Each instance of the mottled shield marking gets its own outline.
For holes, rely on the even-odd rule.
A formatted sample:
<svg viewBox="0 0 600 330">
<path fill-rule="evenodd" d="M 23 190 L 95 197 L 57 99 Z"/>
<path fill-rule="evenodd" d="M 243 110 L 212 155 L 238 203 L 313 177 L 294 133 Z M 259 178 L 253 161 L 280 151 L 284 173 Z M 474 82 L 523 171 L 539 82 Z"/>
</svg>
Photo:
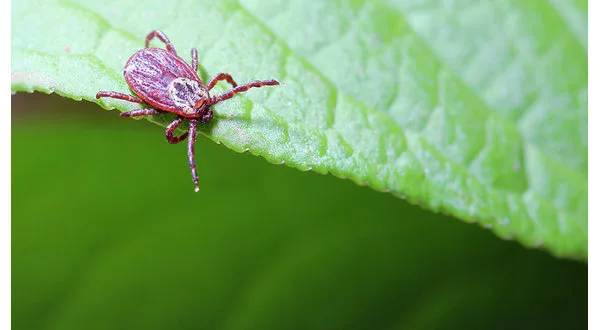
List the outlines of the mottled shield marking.
<svg viewBox="0 0 600 330">
<path fill-rule="evenodd" d="M 174 104 L 182 110 L 186 114 L 193 114 L 209 99 L 208 91 L 196 81 L 185 78 L 176 78 L 169 84 L 168 89 L 169 95 Z"/>
</svg>

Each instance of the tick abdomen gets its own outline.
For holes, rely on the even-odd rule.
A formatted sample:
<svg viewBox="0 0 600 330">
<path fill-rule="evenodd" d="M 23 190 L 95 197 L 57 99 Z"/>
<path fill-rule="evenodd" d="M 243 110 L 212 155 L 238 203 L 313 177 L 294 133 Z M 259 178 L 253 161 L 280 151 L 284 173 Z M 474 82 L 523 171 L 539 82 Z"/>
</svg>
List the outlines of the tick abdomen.
<svg viewBox="0 0 600 330">
<path fill-rule="evenodd" d="M 125 66 L 124 73 L 126 81 L 133 91 L 145 101 L 156 108 L 177 110 L 181 109 L 173 100 L 169 95 L 169 87 L 174 80 L 178 78 L 183 78 L 194 81 L 201 81 L 197 75 L 185 61 L 163 49 L 153 48 L 145 48 L 135 53 L 128 61 Z"/>
</svg>

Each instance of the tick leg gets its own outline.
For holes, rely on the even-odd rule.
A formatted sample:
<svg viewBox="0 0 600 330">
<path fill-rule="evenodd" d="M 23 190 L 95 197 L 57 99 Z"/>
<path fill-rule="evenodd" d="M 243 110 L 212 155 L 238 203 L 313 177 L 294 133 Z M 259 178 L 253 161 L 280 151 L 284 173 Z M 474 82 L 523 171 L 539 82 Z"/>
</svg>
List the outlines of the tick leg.
<svg viewBox="0 0 600 330">
<path fill-rule="evenodd" d="M 160 111 L 153 109 L 137 109 L 135 110 L 129 111 L 121 113 L 120 116 L 124 118 L 140 116 L 144 116 L 155 115 L 161 113 Z"/>
<path fill-rule="evenodd" d="M 231 84 L 234 88 L 237 87 L 237 84 L 229 74 L 225 73 L 220 73 L 212 77 L 207 85 L 208 90 L 210 90 L 215 86 L 218 81 L 225 80 Z"/>
<path fill-rule="evenodd" d="M 166 131 L 166 138 L 169 143 L 174 144 L 178 143 L 182 141 L 188 136 L 187 132 L 178 137 L 174 136 L 173 134 L 182 121 L 183 119 L 182 117 L 178 117 L 178 119 L 177 119 L 167 126 Z"/>
<path fill-rule="evenodd" d="M 263 86 L 279 85 L 279 82 L 275 80 L 267 80 L 263 81 L 253 81 L 236 87 L 226 92 L 225 92 L 218 96 L 211 99 L 211 104 L 215 104 L 224 100 L 230 99 L 232 97 L 237 93 L 244 92 L 251 88 L 259 88 Z"/>
<path fill-rule="evenodd" d="M 165 44 L 168 51 L 171 52 L 176 55 L 176 51 L 173 45 L 172 44 L 163 32 L 159 30 L 154 30 L 147 35 L 145 43 L 145 48 L 149 48 L 149 43 L 152 39 L 156 37 L 160 39 Z"/>
<path fill-rule="evenodd" d="M 116 92 L 103 91 L 99 91 L 96 95 L 96 98 L 99 99 L 103 97 L 105 97 L 119 99 L 137 103 L 144 104 L 145 102 L 141 99 L 137 97 L 129 95 Z"/>
<path fill-rule="evenodd" d="M 197 50 L 196 48 L 192 48 L 191 51 L 192 63 L 192 67 L 195 73 L 196 72 L 197 74 L 198 70 L 198 55 Z"/>
<path fill-rule="evenodd" d="M 195 192 L 199 191 L 198 181 L 198 177 L 194 160 L 194 147 L 196 139 L 197 121 L 196 119 L 190 119 L 188 146 L 188 156 L 189 164 L 191 169 L 193 181 L 195 185 Z"/>
</svg>

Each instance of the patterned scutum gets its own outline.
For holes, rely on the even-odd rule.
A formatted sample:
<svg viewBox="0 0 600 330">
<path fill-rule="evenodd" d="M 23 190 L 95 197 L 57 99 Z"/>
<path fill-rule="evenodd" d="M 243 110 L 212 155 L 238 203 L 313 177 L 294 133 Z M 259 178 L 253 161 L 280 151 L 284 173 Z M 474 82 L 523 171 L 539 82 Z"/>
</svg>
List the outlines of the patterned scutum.
<svg viewBox="0 0 600 330">
<path fill-rule="evenodd" d="M 209 94 L 205 87 L 201 86 L 197 81 L 184 78 L 175 78 L 169 85 L 168 89 L 170 98 L 176 106 L 180 108 L 185 114 L 192 115 L 196 114 L 201 106 L 209 101 Z"/>
</svg>

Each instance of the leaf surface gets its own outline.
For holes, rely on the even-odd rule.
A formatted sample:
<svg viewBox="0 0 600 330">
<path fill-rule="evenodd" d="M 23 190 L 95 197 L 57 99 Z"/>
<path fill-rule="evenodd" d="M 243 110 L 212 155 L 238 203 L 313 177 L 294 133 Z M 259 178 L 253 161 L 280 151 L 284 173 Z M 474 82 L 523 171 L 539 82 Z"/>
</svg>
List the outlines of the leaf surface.
<svg viewBox="0 0 600 330">
<path fill-rule="evenodd" d="M 38 2 L 29 0 L 15 3 L 12 8 L 12 90 L 54 92 L 73 99 L 83 99 L 121 110 L 135 109 L 137 105 L 115 100 L 95 101 L 94 94 L 101 89 L 130 93 L 121 73 L 127 58 L 141 47 L 149 30 L 162 29 L 174 44 L 180 56 L 189 61 L 189 48 L 198 47 L 204 80 L 218 72 L 229 72 L 239 82 L 273 78 L 285 82 L 285 86 L 252 90 L 214 107 L 216 119 L 201 131 L 211 139 L 239 152 L 247 150 L 274 163 L 283 163 L 299 169 L 334 174 L 445 213 L 492 228 L 502 238 L 515 238 L 527 246 L 542 246 L 559 256 L 587 258 L 587 1 L 402 1 L 257 1 L 80 1 Z M 167 115 L 151 119 L 164 126 L 174 117 Z M 228 88 L 225 84 L 218 84 L 215 94 Z"/>
</svg>

